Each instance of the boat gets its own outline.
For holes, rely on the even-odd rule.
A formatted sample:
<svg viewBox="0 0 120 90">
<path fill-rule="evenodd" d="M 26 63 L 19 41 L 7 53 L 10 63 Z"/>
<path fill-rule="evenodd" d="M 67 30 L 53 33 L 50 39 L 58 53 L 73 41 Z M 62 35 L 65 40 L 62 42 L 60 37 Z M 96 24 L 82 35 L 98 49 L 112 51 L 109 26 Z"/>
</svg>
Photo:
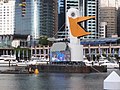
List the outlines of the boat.
<svg viewBox="0 0 120 90">
<path fill-rule="evenodd" d="M 92 61 L 85 60 L 82 62 L 84 62 L 86 66 L 92 66 Z"/>
<path fill-rule="evenodd" d="M 1 55 L 0 58 L 0 66 L 15 66 L 18 61 L 17 61 L 15 56 L 13 55 Z"/>
<path fill-rule="evenodd" d="M 38 57 L 32 56 L 30 61 L 27 62 L 27 65 L 35 65 L 44 64 L 48 64 L 49 60 L 42 57 Z"/>
<path fill-rule="evenodd" d="M 99 65 L 103 66 L 107 66 L 107 69 L 112 69 L 119 68 L 119 64 L 117 62 L 111 61 L 113 62 L 106 60 L 101 64 Z"/>
<path fill-rule="evenodd" d="M 99 65 L 98 61 L 92 61 L 94 60 L 89 61 L 86 56 L 83 56 L 83 62 L 84 62 L 86 66 L 99 66 Z"/>
<path fill-rule="evenodd" d="M 99 58 L 99 65 L 102 66 L 107 66 L 107 69 L 112 69 L 119 68 L 119 64 L 117 63 L 115 58 L 114 57 L 110 58 L 112 57 L 107 58 L 103 56 Z"/>
<path fill-rule="evenodd" d="M 28 61 L 23 60 L 19 60 L 19 62 L 17 62 L 17 66 L 28 66 Z"/>
</svg>

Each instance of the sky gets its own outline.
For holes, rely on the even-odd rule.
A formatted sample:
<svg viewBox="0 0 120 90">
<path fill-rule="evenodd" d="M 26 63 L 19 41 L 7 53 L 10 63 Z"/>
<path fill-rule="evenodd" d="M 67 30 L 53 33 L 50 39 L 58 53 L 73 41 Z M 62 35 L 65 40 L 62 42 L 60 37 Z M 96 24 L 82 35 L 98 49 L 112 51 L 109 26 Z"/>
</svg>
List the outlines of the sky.
<svg viewBox="0 0 120 90">
<path fill-rule="evenodd" d="M 115 1 L 118 2 L 118 6 L 120 7 L 120 0 L 101 0 L 101 6 L 104 7 L 108 6 L 111 7 L 115 7 L 116 5 Z"/>
</svg>

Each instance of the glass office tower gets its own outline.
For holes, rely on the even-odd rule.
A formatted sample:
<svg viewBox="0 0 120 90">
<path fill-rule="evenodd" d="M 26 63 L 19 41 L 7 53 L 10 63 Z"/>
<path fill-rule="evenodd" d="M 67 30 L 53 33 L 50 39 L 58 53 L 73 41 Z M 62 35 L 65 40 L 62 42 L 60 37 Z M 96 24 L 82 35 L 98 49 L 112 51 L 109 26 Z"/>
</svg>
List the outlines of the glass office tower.
<svg viewBox="0 0 120 90">
<path fill-rule="evenodd" d="M 23 8 L 23 7 L 19 5 L 22 4 L 22 0 L 16 0 L 15 13 L 15 34 L 19 34 L 24 35 L 30 34 L 31 36 L 32 26 L 32 16 L 33 10 L 31 1 L 33 0 L 27 0 L 25 1 L 26 5 L 24 12 L 22 10 Z M 23 14 L 24 13 L 24 16 Z"/>
<path fill-rule="evenodd" d="M 40 37 L 41 36 L 45 36 L 52 37 L 57 30 L 57 17 L 56 19 L 57 12 L 56 7 L 57 3 L 56 2 L 58 1 L 54 0 L 16 0 L 15 17 L 15 34 L 20 34 L 24 35 L 29 34 L 34 38 L 36 39 Z"/>
</svg>

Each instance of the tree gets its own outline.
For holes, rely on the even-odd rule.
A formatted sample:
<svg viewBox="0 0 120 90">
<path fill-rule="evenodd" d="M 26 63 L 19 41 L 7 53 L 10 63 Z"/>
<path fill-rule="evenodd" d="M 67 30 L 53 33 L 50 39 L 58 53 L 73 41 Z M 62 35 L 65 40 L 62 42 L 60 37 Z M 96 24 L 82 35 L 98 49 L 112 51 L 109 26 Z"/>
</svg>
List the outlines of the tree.
<svg viewBox="0 0 120 90">
<path fill-rule="evenodd" d="M 49 39 L 45 36 L 43 36 L 39 38 L 39 44 L 42 45 L 48 45 L 48 40 L 46 39 Z"/>
</svg>

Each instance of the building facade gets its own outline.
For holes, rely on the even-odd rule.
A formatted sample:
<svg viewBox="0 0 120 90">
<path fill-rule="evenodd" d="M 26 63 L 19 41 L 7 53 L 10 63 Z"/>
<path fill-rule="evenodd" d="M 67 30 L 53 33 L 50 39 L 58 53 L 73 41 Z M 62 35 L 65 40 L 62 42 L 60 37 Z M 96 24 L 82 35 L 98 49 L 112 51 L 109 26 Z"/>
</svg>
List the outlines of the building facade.
<svg viewBox="0 0 120 90">
<path fill-rule="evenodd" d="M 119 38 L 120 36 L 120 6 L 117 11 L 117 32 Z"/>
<path fill-rule="evenodd" d="M 99 32 L 99 38 L 106 38 L 106 34 L 107 26 L 107 22 L 101 22 Z"/>
<path fill-rule="evenodd" d="M 66 35 L 65 30 L 65 16 L 66 18 L 65 14 L 66 16 L 65 9 L 65 1 L 67 0 L 58 0 L 58 28 L 57 37 L 60 38 L 65 38 L 65 33 Z"/>
<path fill-rule="evenodd" d="M 85 27 L 86 31 L 90 32 L 91 34 L 84 37 L 85 39 L 94 38 L 92 39 L 98 38 L 98 31 L 100 22 L 99 24 L 99 17 L 98 19 L 99 15 L 99 0 L 84 0 L 84 10 L 85 8 L 84 15 L 87 16 L 94 16 L 97 18 L 88 20 L 84 23 L 84 29 Z"/>
<path fill-rule="evenodd" d="M 14 34 L 15 22 L 14 24 L 15 16 L 15 0 L 0 0 L 0 35 L 13 35 Z"/>
<path fill-rule="evenodd" d="M 52 37 L 57 30 L 57 22 L 56 24 L 57 20 L 57 1 L 55 0 L 16 0 L 16 4 L 15 13 L 16 14 L 15 19 L 15 34 L 21 34 L 25 35 L 28 34 L 32 36 L 32 38 L 36 39 L 40 37 L 41 36 L 45 36 Z"/>
<path fill-rule="evenodd" d="M 107 22 L 107 26 L 106 37 L 110 37 L 115 34 L 117 34 L 117 12 L 116 7 L 101 7 L 100 12 L 100 22 Z"/>
<path fill-rule="evenodd" d="M 33 16 L 32 15 L 34 12 L 33 13 L 34 9 L 32 6 L 32 2 L 31 1 L 33 0 L 27 0 L 25 1 L 26 5 L 26 7 L 24 7 L 24 11 L 22 10 L 23 8 L 23 7 L 19 5 L 22 4 L 22 0 L 16 0 L 16 2 L 15 6 L 16 4 L 15 9 L 15 34 L 28 35 L 28 34 L 32 35 L 31 30 L 32 32 L 32 27 L 33 23 L 31 22 L 33 22 L 32 18 Z"/>
<path fill-rule="evenodd" d="M 58 0 L 37 0 L 40 2 L 40 6 L 39 10 L 41 11 L 39 11 L 40 17 L 40 35 L 42 35 L 50 37 L 54 36 L 57 32 L 58 28 L 58 22 L 57 24 L 58 20 L 58 11 L 57 4 L 58 6 L 57 1 Z"/>
</svg>

